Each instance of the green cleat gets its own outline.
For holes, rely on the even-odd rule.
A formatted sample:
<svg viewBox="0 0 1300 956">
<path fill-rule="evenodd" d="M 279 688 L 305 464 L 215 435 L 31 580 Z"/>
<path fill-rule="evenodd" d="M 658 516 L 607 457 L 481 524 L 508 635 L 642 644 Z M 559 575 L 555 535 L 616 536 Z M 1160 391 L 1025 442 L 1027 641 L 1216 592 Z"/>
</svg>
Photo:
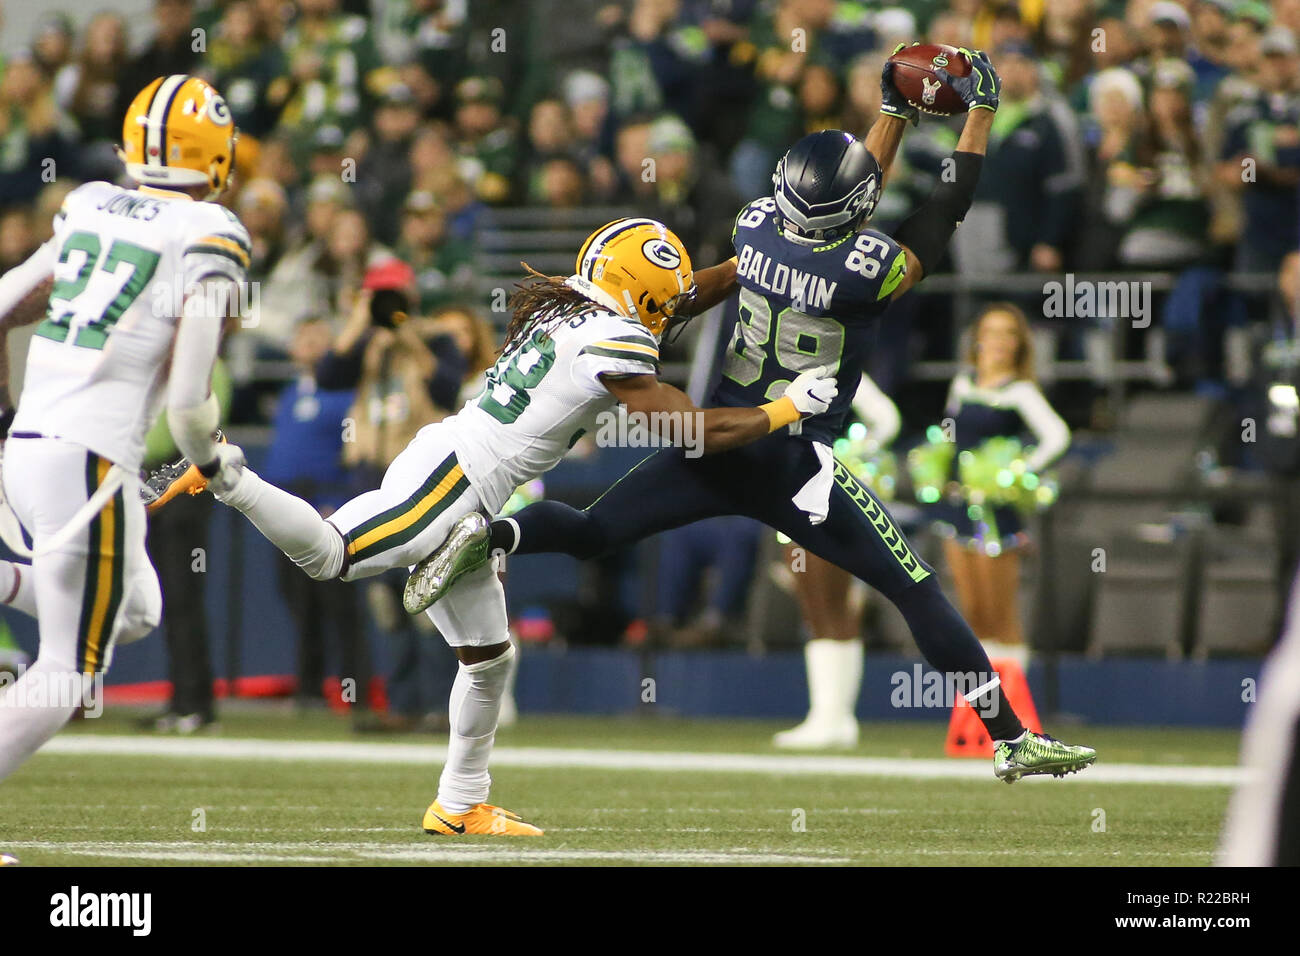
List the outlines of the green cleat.
<svg viewBox="0 0 1300 956">
<path fill-rule="evenodd" d="M 461 577 L 484 566 L 490 560 L 490 523 L 483 514 L 472 512 L 463 516 L 454 523 L 445 541 L 431 554 L 416 564 L 409 577 L 403 592 L 403 606 L 410 615 L 418 614 L 440 600 Z"/>
<path fill-rule="evenodd" d="M 1016 745 L 1006 741 L 997 742 L 994 755 L 994 774 L 1009 784 L 1024 776 L 1046 774 L 1062 777 L 1069 773 L 1080 771 L 1096 761 L 1096 750 L 1087 747 L 1066 744 L 1050 736 L 1027 731 L 1024 737 Z"/>
</svg>

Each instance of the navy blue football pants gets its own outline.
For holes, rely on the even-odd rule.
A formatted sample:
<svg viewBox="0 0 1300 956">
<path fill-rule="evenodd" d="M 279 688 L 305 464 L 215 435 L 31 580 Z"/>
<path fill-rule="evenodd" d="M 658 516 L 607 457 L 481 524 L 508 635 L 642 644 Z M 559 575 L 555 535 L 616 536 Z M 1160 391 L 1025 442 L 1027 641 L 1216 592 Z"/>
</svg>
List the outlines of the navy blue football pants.
<svg viewBox="0 0 1300 956">
<path fill-rule="evenodd" d="M 918 557 L 881 503 L 839 463 L 835 464 L 828 516 L 822 524 L 813 525 L 791 500 L 820 467 L 812 443 L 780 432 L 728 452 L 688 459 L 681 448 L 666 448 L 646 458 L 583 511 L 549 500 L 525 508 L 513 517 L 520 531 L 514 553 L 562 552 L 586 560 L 630 545 L 650 535 L 717 515 L 745 515 L 788 535 L 795 543 L 857 576 L 891 600 L 906 618 L 919 649 L 931 665 L 947 675 L 991 675 L 993 670 L 979 641 L 939 588 L 932 568 Z M 1009 739 L 1021 733 L 1022 726 L 999 688 L 995 698 L 976 705 L 993 739 Z M 494 524 L 493 543 L 514 535 L 499 522 Z"/>
</svg>

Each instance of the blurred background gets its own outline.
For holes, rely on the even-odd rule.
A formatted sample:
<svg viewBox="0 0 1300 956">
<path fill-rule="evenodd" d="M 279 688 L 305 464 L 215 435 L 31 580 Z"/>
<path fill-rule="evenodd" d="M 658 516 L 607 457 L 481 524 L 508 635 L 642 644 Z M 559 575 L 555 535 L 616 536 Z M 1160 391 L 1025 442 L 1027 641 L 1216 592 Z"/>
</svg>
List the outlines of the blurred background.
<svg viewBox="0 0 1300 956">
<path fill-rule="evenodd" d="M 219 87 L 239 124 L 236 187 L 225 197 L 254 239 L 255 319 L 228 341 L 218 382 L 232 435 L 262 474 L 328 511 L 369 486 L 417 429 L 475 397 L 499 344 L 521 260 L 548 274 L 567 274 L 584 236 L 619 215 L 660 217 L 683 238 L 698 268 L 728 259 L 735 213 L 769 190 L 776 159 L 804 133 L 836 126 L 863 137 L 877 115 L 881 64 L 898 43 L 921 39 L 988 50 L 1005 83 L 978 195 L 944 266 L 879 320 L 869 374 L 897 411 L 896 428 L 865 421 L 839 448 L 884 499 L 987 641 L 1013 645 L 1026 662 L 1039 711 L 1093 722 L 1240 725 L 1259 660 L 1277 635 L 1300 540 L 1300 256 L 1300 0 L 912 0 L 516 0 L 55 0 L 4 4 L 0 43 L 0 269 L 12 268 L 48 237 L 63 195 L 81 181 L 121 177 L 113 151 L 130 98 L 159 73 L 196 72 Z M 806 636 L 783 543 L 741 518 L 662 536 L 599 563 L 553 557 L 510 560 L 506 590 L 523 655 L 516 692 L 521 712 L 618 713 L 655 706 L 675 714 L 796 717 L 806 704 L 799 648 Z M 222 697 L 288 697 L 305 710 L 334 707 L 360 731 L 440 730 L 455 660 L 439 638 L 400 611 L 401 574 L 352 585 L 311 583 L 243 522 L 205 497 L 177 501 L 154 517 L 149 541 L 167 596 L 162 637 L 119 650 L 108 680 L 116 699 L 160 709 L 145 727 L 193 732 L 215 721 Z M 1024 313 L 1026 367 L 1072 435 L 1067 453 L 1040 468 L 1041 493 L 997 519 L 973 470 L 915 477 L 939 428 L 960 412 L 949 391 L 970 364 L 973 324 L 996 302 Z M 889 676 L 918 656 L 900 616 L 880 597 L 854 585 L 849 605 L 869 651 L 861 717 L 940 716 L 891 710 Z M 962 121 L 928 118 L 908 132 L 873 224 L 887 233 L 930 193 Z M 663 376 L 704 402 L 735 319 L 734 302 L 698 319 L 664 355 Z M 583 443 L 528 496 L 586 505 L 647 452 Z M 0 666 L 35 652 L 33 624 L 8 615 Z M 149 447 L 154 464 L 176 456 L 163 428 Z M 976 554 L 1001 584 L 990 590 L 961 554 Z M 26 349 L 13 335 L 14 381 Z"/>
</svg>

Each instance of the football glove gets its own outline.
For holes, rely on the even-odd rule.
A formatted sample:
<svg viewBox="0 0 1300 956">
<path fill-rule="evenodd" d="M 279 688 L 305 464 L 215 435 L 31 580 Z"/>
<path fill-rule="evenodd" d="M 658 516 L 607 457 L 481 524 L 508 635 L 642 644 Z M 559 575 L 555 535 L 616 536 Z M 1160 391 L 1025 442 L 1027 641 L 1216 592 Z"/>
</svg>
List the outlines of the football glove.
<svg viewBox="0 0 1300 956">
<path fill-rule="evenodd" d="M 967 104 L 968 111 L 979 109 L 986 109 L 996 112 L 998 107 L 1001 84 L 1000 78 L 985 52 L 961 48 L 960 52 L 966 55 L 971 64 L 971 72 L 965 77 L 956 77 L 943 68 L 935 68 L 934 72 L 942 80 Z"/>
<path fill-rule="evenodd" d="M 903 97 L 894 86 L 893 75 L 894 63 L 887 59 L 882 70 L 881 87 L 882 93 L 881 114 L 895 117 L 911 122 L 914 127 L 919 123 L 920 112 Z M 907 44 L 899 43 L 892 53 L 896 54 L 905 48 Z M 918 41 L 912 45 L 917 45 Z"/>
<path fill-rule="evenodd" d="M 805 417 L 825 413 L 838 393 L 838 386 L 835 378 L 828 376 L 828 370 L 825 365 L 803 372 L 787 387 L 783 395 L 791 400 L 797 410 Z"/>
</svg>

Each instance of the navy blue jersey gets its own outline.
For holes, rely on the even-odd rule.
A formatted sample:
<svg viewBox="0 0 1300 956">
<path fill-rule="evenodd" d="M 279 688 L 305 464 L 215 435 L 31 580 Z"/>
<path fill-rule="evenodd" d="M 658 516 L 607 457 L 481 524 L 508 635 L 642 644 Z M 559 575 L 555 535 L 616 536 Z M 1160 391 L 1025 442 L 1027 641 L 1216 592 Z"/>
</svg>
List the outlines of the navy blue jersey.
<svg viewBox="0 0 1300 956">
<path fill-rule="evenodd" d="M 781 398 L 787 385 L 801 372 L 824 365 L 838 378 L 839 393 L 827 412 L 804 421 L 801 437 L 830 444 L 843 431 L 864 365 L 871 321 L 882 313 L 906 272 L 905 256 L 900 246 L 884 234 L 868 228 L 826 245 L 801 244 L 783 236 L 775 223 L 776 204 L 771 197 L 750 202 L 738 216 L 733 238 L 739 286 L 739 320 L 725 353 L 722 379 L 715 393 L 715 404 L 756 406 Z"/>
</svg>

